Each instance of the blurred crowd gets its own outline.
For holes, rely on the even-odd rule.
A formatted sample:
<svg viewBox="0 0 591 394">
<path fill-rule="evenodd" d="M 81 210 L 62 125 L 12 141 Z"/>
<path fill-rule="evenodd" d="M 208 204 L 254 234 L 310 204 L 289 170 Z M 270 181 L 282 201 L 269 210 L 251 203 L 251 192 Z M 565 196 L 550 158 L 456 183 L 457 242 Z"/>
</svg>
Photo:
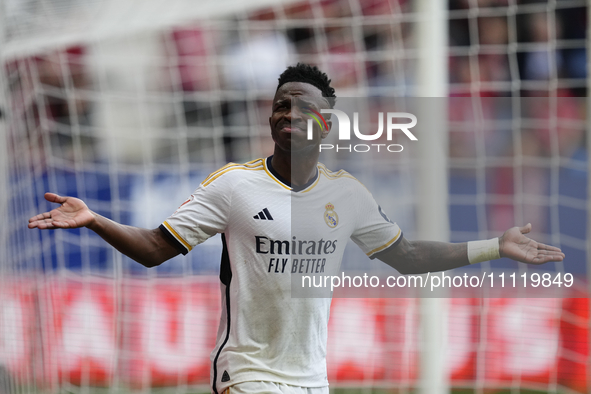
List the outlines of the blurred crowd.
<svg viewBox="0 0 591 394">
<path fill-rule="evenodd" d="M 507 0 L 450 0 L 450 14 L 459 16 L 450 20 L 450 83 L 457 86 L 451 91 L 477 93 L 484 96 L 519 96 L 523 97 L 556 95 L 561 96 L 585 96 L 586 60 L 585 48 L 586 28 L 586 9 L 583 5 L 552 9 L 548 7 L 549 3 L 544 1 L 521 1 L 515 2 Z"/>
<path fill-rule="evenodd" d="M 339 94 L 412 96 L 415 78 L 416 51 L 413 33 L 413 2 L 408 0 L 323 0 L 319 1 L 301 1 L 269 7 L 217 21 L 204 21 L 166 31 L 160 38 L 159 58 L 152 67 L 160 71 L 146 83 L 148 91 L 182 93 L 183 120 L 178 118 L 178 109 L 173 109 L 162 127 L 186 126 L 223 128 L 227 160 L 241 160 L 252 157 L 252 137 L 263 138 L 262 150 L 271 143 L 258 131 L 254 133 L 247 128 L 265 125 L 268 105 L 278 75 L 287 65 L 300 61 L 317 64 L 330 75 Z M 569 6 L 532 0 L 449 0 L 449 91 L 451 96 L 472 97 L 583 97 L 586 93 L 586 55 L 585 50 L 586 14 L 584 2 L 569 2 Z M 85 132 L 85 126 L 92 126 L 93 98 L 84 92 L 101 90 L 102 81 L 93 68 L 94 59 L 86 46 L 77 46 L 62 52 L 40 55 L 34 58 L 34 64 L 15 66 L 20 79 L 31 79 L 29 87 L 43 93 L 35 102 L 37 117 L 44 118 L 57 147 L 68 157 L 72 127 L 82 127 L 78 133 L 84 147 L 92 144 L 92 132 Z M 90 147 L 85 157 L 95 157 L 98 153 Z M 159 155 L 164 156 L 170 153 L 164 149 Z"/>
<path fill-rule="evenodd" d="M 149 82 L 148 90 L 184 92 L 183 106 L 184 118 L 167 121 L 211 128 L 215 121 L 221 127 L 264 125 L 267 113 L 259 114 L 259 108 L 267 107 L 277 76 L 287 65 L 300 61 L 317 64 L 328 73 L 341 97 L 351 93 L 374 95 L 413 96 L 416 55 L 412 23 L 414 2 L 407 0 L 323 0 L 319 1 L 301 1 L 259 9 L 245 14 L 233 15 L 228 20 L 204 21 L 166 31 L 161 38 L 160 57 L 153 67 L 160 69 L 160 74 Z M 451 96 L 501 97 L 586 96 L 586 55 L 585 51 L 586 17 L 585 3 L 569 2 L 568 7 L 530 0 L 449 0 L 449 90 Z M 34 66 L 20 67 L 18 73 L 21 77 L 35 79 L 44 95 L 36 104 L 45 103 L 44 108 L 38 108 L 39 117 L 46 116 L 54 128 L 78 122 L 82 126 L 91 124 L 92 97 L 82 97 L 86 90 L 100 90 L 100 81 L 92 68 L 93 59 L 87 47 L 77 46 L 62 52 L 40 55 L 34 58 Z M 252 137 L 252 133 L 238 132 L 225 135 L 228 160 L 244 159 L 240 153 L 241 143 L 234 147 L 235 140 Z M 56 146 L 67 146 L 67 133 L 58 133 Z"/>
<path fill-rule="evenodd" d="M 583 100 L 575 97 L 586 97 L 586 9 L 582 6 L 550 8 L 548 2 L 536 1 L 478 0 L 452 0 L 450 6 L 450 95 L 460 97 L 496 98 L 479 100 L 480 109 L 486 118 L 510 121 L 520 119 L 518 123 L 508 123 L 503 127 L 480 127 L 472 134 L 451 129 L 450 157 L 460 159 L 482 157 L 479 164 L 475 159 L 476 167 L 486 162 L 486 191 L 489 196 L 487 213 L 488 227 L 494 231 L 501 231 L 516 222 L 535 221 L 537 231 L 547 236 L 562 225 L 552 212 L 549 196 L 574 195 L 584 199 L 584 180 L 579 173 L 586 158 L 584 135 L 586 114 Z M 451 118 L 459 121 L 475 114 L 474 101 L 456 101 L 462 104 L 451 110 Z M 471 170 L 452 169 L 452 180 L 460 185 L 475 174 Z M 583 231 L 584 223 L 580 222 L 576 227 Z M 577 179 L 570 182 L 557 181 L 561 179 Z"/>
</svg>

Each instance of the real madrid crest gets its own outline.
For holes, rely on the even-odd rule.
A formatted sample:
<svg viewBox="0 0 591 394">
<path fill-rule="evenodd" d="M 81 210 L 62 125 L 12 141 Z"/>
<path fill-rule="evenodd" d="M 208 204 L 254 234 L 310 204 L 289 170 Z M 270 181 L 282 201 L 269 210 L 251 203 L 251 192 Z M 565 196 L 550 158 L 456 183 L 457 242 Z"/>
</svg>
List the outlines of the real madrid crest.
<svg viewBox="0 0 591 394">
<path fill-rule="evenodd" d="M 336 212 L 334 210 L 334 205 L 330 203 L 329 203 L 325 205 L 324 219 L 326 223 L 330 228 L 335 228 L 338 224 L 338 216 Z"/>
</svg>

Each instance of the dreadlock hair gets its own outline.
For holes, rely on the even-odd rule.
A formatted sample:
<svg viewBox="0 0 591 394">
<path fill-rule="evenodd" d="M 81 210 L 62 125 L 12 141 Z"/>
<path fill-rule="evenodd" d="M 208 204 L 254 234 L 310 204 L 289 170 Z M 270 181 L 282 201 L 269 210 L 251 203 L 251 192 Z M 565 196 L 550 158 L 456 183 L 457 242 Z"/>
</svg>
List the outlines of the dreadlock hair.
<svg viewBox="0 0 591 394">
<path fill-rule="evenodd" d="M 328 77 L 326 73 L 324 73 L 315 66 L 303 63 L 299 63 L 295 66 L 290 66 L 279 76 L 277 90 L 284 84 L 290 82 L 301 82 L 310 84 L 316 87 L 321 91 L 323 96 L 327 99 L 331 107 L 334 107 L 336 100 L 335 89 L 330 86 L 331 81 Z"/>
</svg>

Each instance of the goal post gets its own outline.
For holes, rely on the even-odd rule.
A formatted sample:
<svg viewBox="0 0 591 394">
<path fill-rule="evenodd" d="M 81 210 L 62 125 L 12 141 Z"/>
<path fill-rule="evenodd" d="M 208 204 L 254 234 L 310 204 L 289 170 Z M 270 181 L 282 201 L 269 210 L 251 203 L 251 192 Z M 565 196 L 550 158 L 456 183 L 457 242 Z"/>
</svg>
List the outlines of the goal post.
<svg viewBox="0 0 591 394">
<path fill-rule="evenodd" d="M 424 125 L 426 133 L 422 133 L 419 153 L 418 192 L 420 199 L 417 209 L 417 234 L 419 239 L 445 242 L 449 242 L 448 195 L 440 191 L 448 189 L 448 133 L 447 128 L 448 114 L 444 98 L 448 96 L 448 46 L 447 3 L 436 0 L 421 0 L 416 2 L 416 11 L 422 18 L 417 24 L 417 44 L 419 52 L 417 70 L 417 98 L 441 98 L 418 116 Z M 447 354 L 448 300 L 444 298 L 433 298 L 426 291 L 420 301 L 421 310 L 420 329 L 424 341 L 421 352 L 420 393 L 444 394 L 450 392 L 449 371 L 446 367 L 445 355 Z"/>
</svg>

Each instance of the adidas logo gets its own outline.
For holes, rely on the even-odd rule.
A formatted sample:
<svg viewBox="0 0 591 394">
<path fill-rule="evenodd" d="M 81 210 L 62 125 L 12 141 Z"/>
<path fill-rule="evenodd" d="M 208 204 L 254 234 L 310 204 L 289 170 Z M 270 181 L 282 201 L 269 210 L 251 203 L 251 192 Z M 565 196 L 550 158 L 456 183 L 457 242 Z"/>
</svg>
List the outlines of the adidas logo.
<svg viewBox="0 0 591 394">
<path fill-rule="evenodd" d="M 258 213 L 258 214 L 253 216 L 254 219 L 269 220 L 274 220 L 267 208 L 264 208 L 263 210 Z"/>
<path fill-rule="evenodd" d="M 230 381 L 230 377 L 227 371 L 225 370 L 224 370 L 221 380 L 221 382 L 225 382 Z"/>
</svg>

